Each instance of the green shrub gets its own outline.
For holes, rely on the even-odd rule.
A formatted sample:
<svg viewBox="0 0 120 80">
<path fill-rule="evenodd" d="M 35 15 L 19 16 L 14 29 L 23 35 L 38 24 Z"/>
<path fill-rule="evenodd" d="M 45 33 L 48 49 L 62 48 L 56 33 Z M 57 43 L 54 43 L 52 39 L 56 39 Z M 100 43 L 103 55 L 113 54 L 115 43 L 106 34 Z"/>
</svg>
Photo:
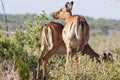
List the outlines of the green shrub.
<svg viewBox="0 0 120 80">
<path fill-rule="evenodd" d="M 0 31 L 0 62 L 3 62 L 5 60 L 10 61 L 8 60 L 13 60 L 11 61 L 15 62 L 15 69 L 18 73 L 20 76 L 21 80 L 27 80 L 32 76 L 33 78 L 31 79 L 35 79 L 36 68 L 36 64 L 40 47 L 40 31 L 42 27 L 41 24 L 44 23 L 47 18 L 45 15 L 46 14 L 41 14 L 35 18 L 35 21 L 31 22 L 33 21 L 26 21 L 26 24 L 28 27 L 29 28 L 24 31 L 20 31 L 18 30 L 14 32 L 14 36 L 9 37 L 9 38 L 4 35 L 2 31 Z"/>
<path fill-rule="evenodd" d="M 51 77 L 52 77 L 56 80 L 119 80 L 120 78 L 120 54 L 119 57 L 116 61 L 112 62 L 110 61 L 106 62 L 102 61 L 101 63 L 96 63 L 96 60 L 93 61 L 88 58 L 90 57 L 86 56 L 76 55 L 75 57 L 74 55 L 72 62 L 71 62 L 66 66 L 62 66 L 56 67 L 52 70 L 50 70 L 49 75 L 51 75 Z M 57 63 L 56 65 L 58 65 Z"/>
</svg>

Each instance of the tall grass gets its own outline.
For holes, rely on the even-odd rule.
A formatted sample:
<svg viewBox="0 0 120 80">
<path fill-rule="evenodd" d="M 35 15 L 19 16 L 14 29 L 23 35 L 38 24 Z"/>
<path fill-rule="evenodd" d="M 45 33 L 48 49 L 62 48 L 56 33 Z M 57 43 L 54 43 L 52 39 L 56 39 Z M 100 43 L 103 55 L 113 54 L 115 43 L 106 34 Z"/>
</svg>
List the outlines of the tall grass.
<svg viewBox="0 0 120 80">
<path fill-rule="evenodd" d="M 90 36 L 90 38 L 89 42 L 92 47 L 95 51 L 99 53 L 103 53 L 104 51 L 107 52 L 111 52 L 109 51 L 113 50 L 117 48 L 120 48 L 119 42 L 120 40 L 120 36 L 119 38 L 120 35 L 99 35 L 95 36 Z"/>
<path fill-rule="evenodd" d="M 20 76 L 16 70 L 15 67 L 15 63 L 13 61 L 9 61 L 5 60 L 4 61 L 0 63 L 0 80 L 20 80 Z"/>
<path fill-rule="evenodd" d="M 96 60 L 92 61 L 93 60 L 90 60 L 88 56 L 83 56 L 78 53 L 78 55 L 74 56 L 72 60 L 68 65 L 64 66 L 62 66 L 56 67 L 51 70 L 50 69 L 49 75 L 51 76 L 48 80 L 119 80 L 120 78 L 120 54 L 116 61 L 111 62 L 113 61 L 111 61 L 105 62 L 101 60 L 101 63 L 96 63 Z M 52 79 L 51 78 L 52 76 Z"/>
</svg>

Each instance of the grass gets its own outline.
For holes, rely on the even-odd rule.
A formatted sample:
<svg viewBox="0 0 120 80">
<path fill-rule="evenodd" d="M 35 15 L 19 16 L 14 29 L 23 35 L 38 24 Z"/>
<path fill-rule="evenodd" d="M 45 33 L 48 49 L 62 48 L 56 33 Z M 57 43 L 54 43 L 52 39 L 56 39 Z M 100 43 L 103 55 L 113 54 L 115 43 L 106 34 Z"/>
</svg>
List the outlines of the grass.
<svg viewBox="0 0 120 80">
<path fill-rule="evenodd" d="M 49 71 L 49 74 L 51 77 L 48 78 L 48 80 L 119 80 L 120 78 L 120 56 L 119 54 L 119 58 L 117 58 L 117 60 L 112 62 L 112 61 L 105 62 L 101 60 L 103 62 L 99 63 L 95 63 L 97 62 L 95 61 L 90 60 L 88 56 L 83 56 L 78 53 L 78 55 L 74 56 L 72 60 L 68 65 L 64 66 L 55 67 Z M 77 60 L 76 58 L 77 56 Z M 52 77 L 52 79 L 50 78 Z"/>
<path fill-rule="evenodd" d="M 120 48 L 119 42 L 120 40 L 120 36 L 119 38 L 120 35 L 116 35 L 112 36 L 114 35 L 110 36 L 112 35 L 105 36 L 107 35 L 99 35 L 95 36 L 91 36 L 89 42 L 92 47 L 96 52 L 100 53 L 107 52 L 111 52 L 111 50 L 113 50 L 117 48 Z"/>
</svg>

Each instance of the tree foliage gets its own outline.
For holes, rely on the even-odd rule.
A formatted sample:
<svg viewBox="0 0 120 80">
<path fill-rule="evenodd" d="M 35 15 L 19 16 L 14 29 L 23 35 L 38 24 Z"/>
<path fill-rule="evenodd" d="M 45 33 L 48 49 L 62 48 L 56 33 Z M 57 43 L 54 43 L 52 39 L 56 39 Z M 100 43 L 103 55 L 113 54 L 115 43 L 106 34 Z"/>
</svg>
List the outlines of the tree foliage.
<svg viewBox="0 0 120 80">
<path fill-rule="evenodd" d="M 23 23 L 28 20 L 35 21 L 35 18 L 34 17 L 38 15 L 34 14 L 30 14 L 28 13 L 23 15 L 22 14 L 20 15 L 15 15 L 9 14 L 7 15 L 8 19 L 8 23 L 9 31 L 13 31 L 17 29 L 22 30 L 26 29 L 27 28 L 29 27 Z M 111 29 L 120 29 L 120 20 L 109 19 L 105 19 L 101 18 L 100 19 L 96 19 L 89 17 L 86 16 L 87 21 L 89 24 L 92 30 L 93 29 L 101 29 L 101 27 L 108 26 L 110 30 Z M 4 17 L 1 13 L 0 15 L 0 28 L 5 30 L 5 22 Z M 45 19 L 45 17 L 49 19 L 49 22 L 51 19 L 51 21 L 55 20 L 50 16 L 47 16 L 47 17 L 43 15 L 42 14 L 41 20 L 43 16 Z M 41 24 L 44 24 L 44 22 L 41 22 Z M 45 14 L 44 10 L 43 13 Z M 39 16 L 38 18 L 40 18 Z"/>
</svg>

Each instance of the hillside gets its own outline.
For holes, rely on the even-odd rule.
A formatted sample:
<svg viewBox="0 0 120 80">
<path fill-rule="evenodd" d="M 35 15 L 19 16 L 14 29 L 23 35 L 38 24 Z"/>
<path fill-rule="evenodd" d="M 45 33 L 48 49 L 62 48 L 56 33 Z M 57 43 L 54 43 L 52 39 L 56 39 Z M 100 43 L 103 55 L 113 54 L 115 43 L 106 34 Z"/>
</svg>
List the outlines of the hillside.
<svg viewBox="0 0 120 80">
<path fill-rule="evenodd" d="M 35 14 L 30 14 L 26 13 L 28 14 L 14 14 L 16 15 L 9 14 L 7 15 L 8 23 L 9 31 L 14 31 L 16 29 L 22 29 L 23 30 L 27 28 L 27 26 L 23 23 L 28 20 L 33 21 L 37 15 Z M 98 29 L 102 30 L 107 29 L 113 29 L 120 30 L 120 20 L 108 19 L 102 19 L 104 18 L 99 19 L 95 19 L 90 17 L 86 17 L 86 19 L 89 24 L 91 29 Z M 4 17 L 1 13 L 0 16 L 0 29 L 5 29 L 5 23 L 4 20 L 5 22 Z M 50 16 L 49 19 L 52 19 Z"/>
</svg>

